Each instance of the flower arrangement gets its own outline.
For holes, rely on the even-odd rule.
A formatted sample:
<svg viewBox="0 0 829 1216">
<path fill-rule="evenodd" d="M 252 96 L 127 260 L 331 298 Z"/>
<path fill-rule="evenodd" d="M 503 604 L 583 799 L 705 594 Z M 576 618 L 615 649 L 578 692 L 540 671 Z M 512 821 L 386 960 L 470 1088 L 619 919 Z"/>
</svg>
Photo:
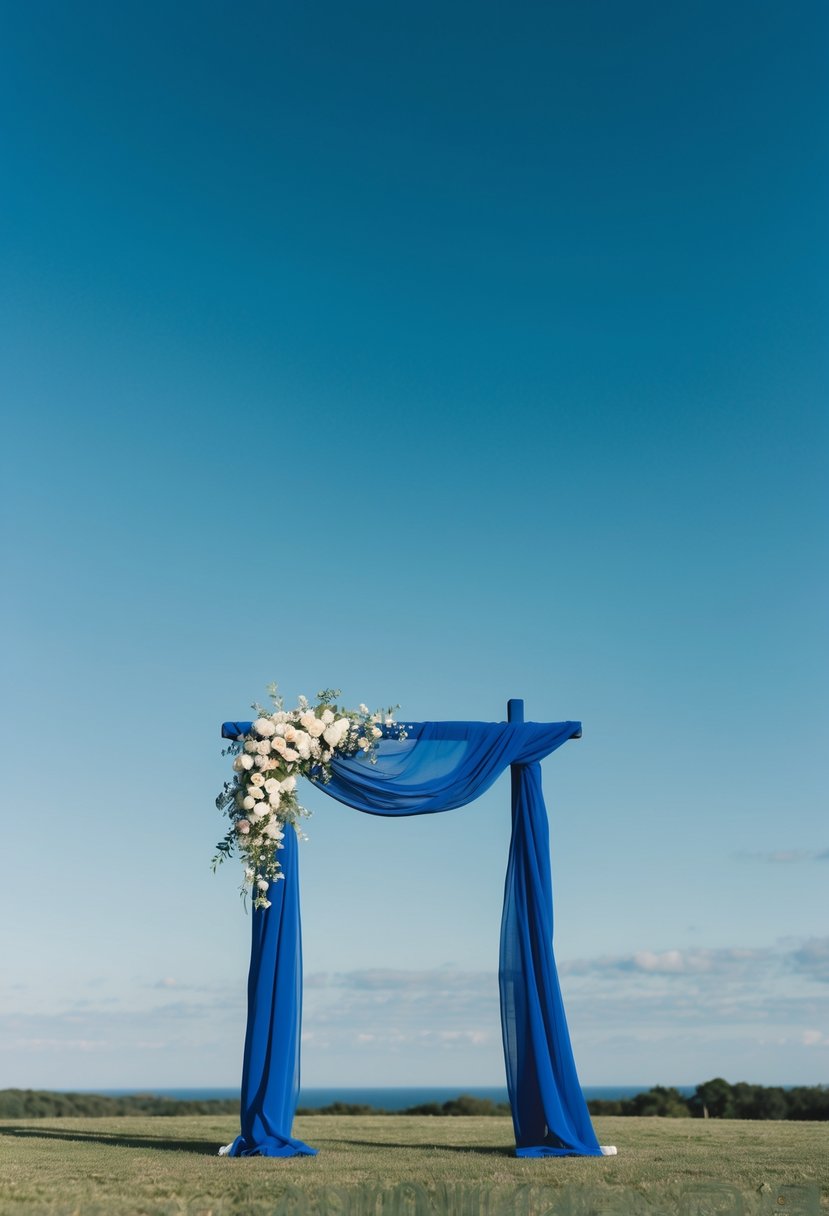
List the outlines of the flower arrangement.
<svg viewBox="0 0 829 1216">
<path fill-rule="evenodd" d="M 288 825 L 302 838 L 300 823 L 310 813 L 299 803 L 296 791 L 298 775 L 323 783 L 329 781 L 334 757 L 361 754 L 371 763 L 376 762 L 377 742 L 383 735 L 406 739 L 405 729 L 394 722 L 393 709 L 372 712 L 363 703 L 354 711 L 338 705 L 340 690 L 328 689 L 319 692 L 314 705 L 301 696 L 295 709 L 286 710 L 274 684 L 268 689 L 272 705 L 271 711 L 255 703 L 252 707 L 258 715 L 248 734 L 241 735 L 221 753 L 233 755 L 234 779 L 225 782 L 215 804 L 232 822 L 213 859 L 213 871 L 237 849 L 245 867 L 242 894 L 252 893 L 254 908 L 269 908 L 268 893 L 271 883 L 284 877 L 277 857 Z"/>
</svg>

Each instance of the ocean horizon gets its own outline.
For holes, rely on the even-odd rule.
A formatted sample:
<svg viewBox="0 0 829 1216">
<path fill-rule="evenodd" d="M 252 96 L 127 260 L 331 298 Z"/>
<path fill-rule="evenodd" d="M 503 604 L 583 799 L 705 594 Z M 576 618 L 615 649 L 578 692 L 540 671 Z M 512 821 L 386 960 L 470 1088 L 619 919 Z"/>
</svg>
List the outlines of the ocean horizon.
<svg viewBox="0 0 829 1216">
<path fill-rule="evenodd" d="M 506 1086 L 460 1086 L 321 1087 L 303 1087 L 300 1092 L 298 1106 L 312 1109 L 324 1107 L 337 1102 L 372 1106 L 382 1110 L 393 1111 L 427 1103 L 444 1103 L 465 1094 L 495 1102 L 509 1102 Z M 231 1100 L 239 1097 L 239 1087 L 159 1087 L 145 1086 L 114 1089 L 76 1090 L 62 1092 L 85 1092 L 115 1097 L 121 1097 L 139 1094 L 186 1101 Z M 583 1086 L 585 1100 L 622 1100 L 651 1089 L 652 1085 L 630 1085 L 626 1086 Z M 693 1094 L 696 1086 L 675 1086 L 684 1097 Z"/>
</svg>

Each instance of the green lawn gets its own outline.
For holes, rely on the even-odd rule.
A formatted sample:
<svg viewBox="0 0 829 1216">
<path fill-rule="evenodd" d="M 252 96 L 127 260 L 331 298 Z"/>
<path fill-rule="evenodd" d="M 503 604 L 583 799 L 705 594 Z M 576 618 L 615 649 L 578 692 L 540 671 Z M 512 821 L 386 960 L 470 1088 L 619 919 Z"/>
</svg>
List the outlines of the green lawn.
<svg viewBox="0 0 829 1216">
<path fill-rule="evenodd" d="M 511 1155 L 511 1121 L 503 1118 L 355 1117 L 308 1116 L 296 1119 L 294 1134 L 319 1148 L 318 1157 L 282 1160 L 217 1158 L 217 1147 L 232 1140 L 237 1127 L 232 1117 L 0 1120 L 0 1215 L 47 1213 L 51 1216 L 140 1216 L 235 1216 L 451 1216 L 526 1216 L 680 1212 L 693 1216 L 829 1210 L 829 1124 L 600 1117 L 594 1121 L 601 1143 L 618 1145 L 617 1158 L 521 1160 Z"/>
</svg>

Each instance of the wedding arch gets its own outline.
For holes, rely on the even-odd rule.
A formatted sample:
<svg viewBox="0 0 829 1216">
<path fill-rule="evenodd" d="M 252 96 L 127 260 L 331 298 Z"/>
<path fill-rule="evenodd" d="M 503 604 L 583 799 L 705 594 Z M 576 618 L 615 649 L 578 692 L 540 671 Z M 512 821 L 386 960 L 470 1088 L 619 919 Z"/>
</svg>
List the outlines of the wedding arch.
<svg viewBox="0 0 829 1216">
<path fill-rule="evenodd" d="M 407 722 L 403 728 L 376 727 L 370 764 L 365 755 L 333 756 L 321 789 L 348 806 L 369 814 L 393 816 L 443 812 L 469 803 L 489 788 L 508 766 L 511 770 L 512 825 L 500 937 L 499 988 L 507 1083 L 518 1157 L 599 1156 L 611 1152 L 598 1144 L 577 1076 L 553 953 L 553 916 L 548 820 L 542 793 L 540 761 L 570 739 L 581 737 L 581 724 L 573 721 L 544 724 L 524 721 L 524 701 L 509 700 L 506 722 Z M 302 963 L 296 833 L 290 830 L 280 837 L 281 881 L 269 882 L 266 898 L 252 912 L 252 941 L 242 1082 L 240 1135 L 221 1152 L 226 1155 L 284 1157 L 315 1154 L 317 1150 L 290 1135 L 299 1094 Z M 234 740 L 250 737 L 251 722 L 225 722 L 222 738 Z"/>
</svg>

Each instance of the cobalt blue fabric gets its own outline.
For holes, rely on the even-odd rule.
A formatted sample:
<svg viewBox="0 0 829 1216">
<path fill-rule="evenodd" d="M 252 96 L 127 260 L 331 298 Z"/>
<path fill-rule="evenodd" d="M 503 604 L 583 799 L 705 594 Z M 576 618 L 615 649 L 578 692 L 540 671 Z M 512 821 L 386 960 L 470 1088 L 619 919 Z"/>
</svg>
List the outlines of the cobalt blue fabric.
<svg viewBox="0 0 829 1216">
<path fill-rule="evenodd" d="M 331 780 L 319 788 L 353 808 L 376 815 L 406 815 L 441 812 L 467 804 L 488 789 L 506 768 L 512 766 L 512 832 L 502 919 L 499 974 L 503 1040 L 517 1156 L 601 1155 L 576 1073 L 552 949 L 553 916 L 548 827 L 542 792 L 539 761 L 581 730 L 578 722 L 548 724 L 451 722 L 406 724 L 407 739 L 381 738 L 374 765 L 361 756 L 334 760 Z M 294 834 L 288 832 L 282 857 L 285 880 L 271 886 L 269 909 L 255 911 L 242 1099 L 242 1132 L 229 1154 L 291 1155 L 315 1151 L 290 1137 L 299 1081 L 299 1030 L 302 986 L 299 907 Z M 250 723 L 225 723 L 223 737 L 234 738 L 249 731 Z"/>
<path fill-rule="evenodd" d="M 252 943 L 248 985 L 247 1021 L 241 1092 L 241 1133 L 227 1151 L 229 1156 L 253 1156 L 285 1157 L 316 1154 L 317 1150 L 290 1136 L 300 1086 L 300 1040 L 302 993 L 302 963 L 296 833 L 286 830 L 279 860 L 285 878 L 271 884 L 268 894 L 271 908 L 252 912 Z"/>
</svg>

